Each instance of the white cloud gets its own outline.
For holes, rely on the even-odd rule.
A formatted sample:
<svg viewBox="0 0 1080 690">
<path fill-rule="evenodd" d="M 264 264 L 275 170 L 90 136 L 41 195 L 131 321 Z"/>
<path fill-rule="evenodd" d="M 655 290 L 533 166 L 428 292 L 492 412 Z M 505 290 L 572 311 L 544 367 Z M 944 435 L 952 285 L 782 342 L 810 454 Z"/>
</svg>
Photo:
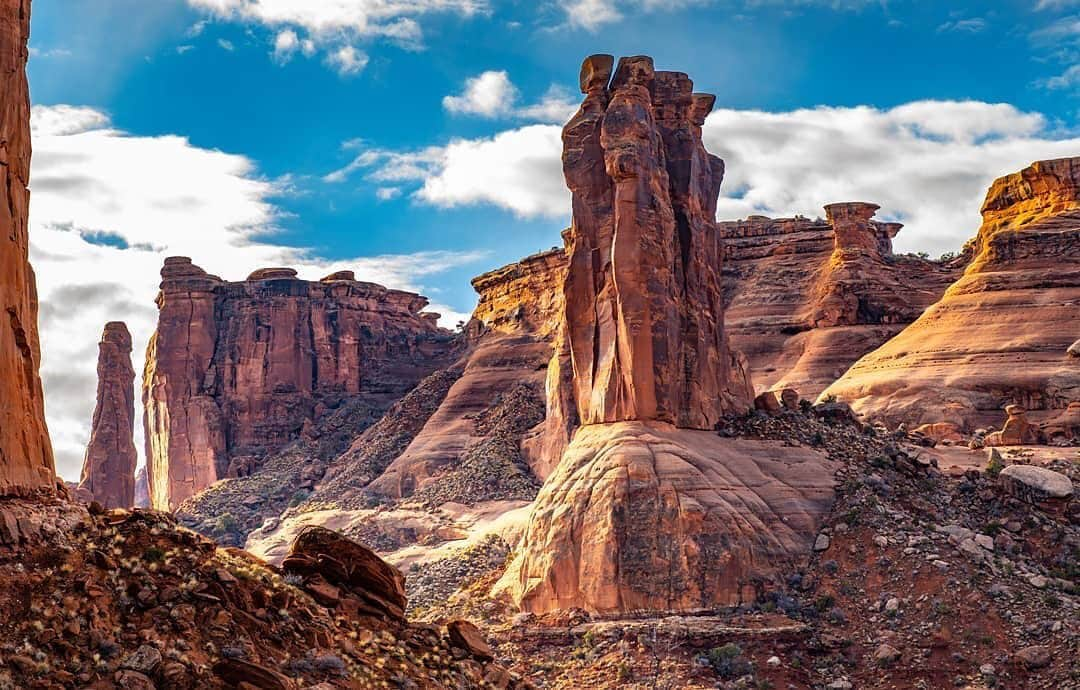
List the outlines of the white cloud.
<svg viewBox="0 0 1080 690">
<path fill-rule="evenodd" d="M 1039 0 L 1035 10 L 1049 10 L 1065 9 L 1073 7 L 1080 7 L 1080 0 Z"/>
<path fill-rule="evenodd" d="M 300 49 L 300 40 L 296 32 L 291 29 L 287 29 L 280 32 L 275 36 L 273 53 L 275 60 L 283 63 L 289 61 L 295 52 Z"/>
<path fill-rule="evenodd" d="M 726 160 L 728 170 L 717 214 L 723 220 L 755 214 L 819 216 L 825 203 L 855 200 L 874 201 L 882 206 L 881 217 L 903 221 L 907 227 L 898 237 L 897 250 L 938 253 L 959 248 L 978 229 L 980 205 L 991 182 L 998 176 L 1019 170 L 1035 160 L 1080 155 L 1080 139 L 1057 136 L 1041 114 L 1023 112 L 1010 105 L 975 102 L 916 101 L 886 111 L 868 107 L 809 109 L 778 113 L 719 109 L 710 116 L 703 131 L 708 149 Z M 493 205 L 525 217 L 566 218 L 569 214 L 569 195 L 562 180 L 560 127 L 552 125 L 532 125 L 504 131 L 490 138 L 454 140 L 444 146 L 403 152 L 364 147 L 348 166 L 327 176 L 328 181 L 341 181 L 357 173 L 373 184 L 411 185 L 411 196 L 416 201 L 446 208 L 478 204 Z"/>
<path fill-rule="evenodd" d="M 345 45 L 338 48 L 329 54 L 326 59 L 326 63 L 331 66 L 342 76 L 352 76 L 360 73 L 366 66 L 369 60 L 368 56 L 362 51 L 350 45 Z"/>
<path fill-rule="evenodd" d="M 449 95 L 444 97 L 442 102 L 443 108 L 452 113 L 475 115 L 489 118 L 509 114 L 519 94 L 517 89 L 510 80 L 508 72 L 489 70 L 466 80 L 463 93 L 458 96 Z"/>
<path fill-rule="evenodd" d="M 42 49 L 34 46 L 29 47 L 29 53 L 31 57 L 48 59 L 55 58 L 64 58 L 71 57 L 72 53 L 70 50 L 63 48 Z"/>
<path fill-rule="evenodd" d="M 960 19 L 946 22 L 937 27 L 937 31 L 940 33 L 952 32 L 957 33 L 979 33 L 987 28 L 987 23 L 985 19 L 981 18 L 969 18 L 967 19 Z"/>
<path fill-rule="evenodd" d="M 1061 90 L 1070 89 L 1075 87 L 1080 88 L 1080 65 L 1073 65 L 1060 75 L 1044 81 L 1045 87 L 1051 90 Z"/>
<path fill-rule="evenodd" d="M 107 116 L 90 108 L 35 106 L 32 112 L 33 145 L 31 223 L 31 257 L 38 280 L 47 415 L 57 454 L 58 469 L 68 480 L 78 477 L 94 403 L 97 339 L 106 320 L 125 319 L 135 338 L 134 366 L 139 372 L 146 343 L 156 321 L 155 297 L 164 256 L 185 254 L 207 270 L 230 279 L 240 279 L 260 266 L 294 265 L 305 278 L 317 278 L 336 270 L 353 269 L 361 279 L 424 292 L 423 277 L 482 258 L 474 253 L 433 252 L 328 261 L 305 249 L 273 245 L 269 239 L 281 214 L 272 199 L 287 190 L 288 181 L 260 179 L 252 162 L 245 157 L 196 147 L 179 136 L 138 137 L 112 128 Z M 452 328 L 457 314 L 442 322 Z"/>
<path fill-rule="evenodd" d="M 423 43 L 423 30 L 418 20 L 434 14 L 448 14 L 466 17 L 489 13 L 489 0 L 187 0 L 188 5 L 224 20 L 264 26 L 274 31 L 278 39 L 287 31 L 292 32 L 305 55 L 310 56 L 320 49 L 328 52 L 326 63 L 344 74 L 354 74 L 361 71 L 368 58 L 353 45 L 360 41 L 387 41 L 406 49 L 419 49 Z M 283 56 L 275 49 L 274 57 L 280 60 Z"/>
<path fill-rule="evenodd" d="M 403 190 L 399 187 L 381 187 L 376 190 L 376 197 L 381 201 L 387 201 L 395 199 L 401 196 Z"/>
<path fill-rule="evenodd" d="M 230 41 L 226 39 L 218 39 L 217 42 L 218 46 L 224 50 L 231 52 L 235 51 L 235 45 Z"/>
<path fill-rule="evenodd" d="M 449 95 L 444 97 L 442 102 L 444 109 L 453 114 L 478 116 L 488 118 L 509 118 L 561 124 L 566 122 L 578 108 L 577 101 L 563 88 L 553 84 L 539 102 L 529 105 L 519 106 L 520 91 L 513 83 L 506 71 L 489 70 L 466 80 L 463 91 L 460 95 Z"/>
<path fill-rule="evenodd" d="M 624 15 L 617 9 L 615 0 L 560 0 L 560 5 L 566 14 L 567 22 L 573 27 L 582 28 L 588 31 L 595 32 L 603 25 L 619 21 Z"/>
<path fill-rule="evenodd" d="M 558 0 L 559 7 L 566 16 L 566 25 L 596 33 L 602 26 L 620 21 L 628 13 L 639 11 L 647 12 L 674 11 L 696 6 L 716 4 L 717 0 Z M 883 0 L 742 0 L 741 7 L 749 9 L 760 7 L 777 7 L 787 10 L 797 7 L 820 7 L 840 11 L 857 11 L 873 5 L 884 4 Z"/>
</svg>

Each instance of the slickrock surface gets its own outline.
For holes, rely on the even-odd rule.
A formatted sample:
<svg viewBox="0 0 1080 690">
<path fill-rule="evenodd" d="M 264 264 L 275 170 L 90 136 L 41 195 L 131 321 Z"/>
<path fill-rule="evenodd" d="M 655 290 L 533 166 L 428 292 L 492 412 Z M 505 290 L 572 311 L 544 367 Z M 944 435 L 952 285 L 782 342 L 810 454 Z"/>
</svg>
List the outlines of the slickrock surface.
<svg viewBox="0 0 1080 690">
<path fill-rule="evenodd" d="M 260 269 L 243 282 L 228 282 L 207 274 L 184 257 L 166 258 L 159 298 L 159 326 L 148 347 L 143 392 L 151 498 L 155 507 L 172 508 L 222 478 L 249 475 L 261 465 L 267 454 L 282 448 L 330 410 L 359 395 L 380 399 L 386 406 L 423 377 L 443 365 L 454 349 L 450 335 L 436 327 L 436 315 L 423 312 L 427 298 L 354 280 L 351 273 L 338 273 L 317 282 L 299 280 L 291 268 Z"/>
<path fill-rule="evenodd" d="M 721 439 L 713 432 L 682 430 L 655 421 L 583 426 L 537 500 L 525 539 L 527 545 L 520 567 L 520 606 L 533 614 L 576 607 L 603 615 L 645 610 L 690 611 L 736 605 L 754 599 L 754 579 L 809 552 L 821 519 L 831 506 L 835 466 L 817 451 L 755 441 Z"/>
<path fill-rule="evenodd" d="M 135 373 L 131 361 L 132 339 L 124 322 L 111 322 L 106 325 L 99 345 L 97 402 L 94 411 L 90 439 L 85 456 L 79 488 L 81 493 L 109 508 L 131 508 L 135 501 L 135 474 L 137 455 L 133 439 L 135 411 L 134 389 Z"/>
<path fill-rule="evenodd" d="M 733 348 L 748 356 L 753 382 L 759 391 L 790 386 L 812 400 L 861 357 L 878 347 L 920 316 L 961 274 L 966 258 L 940 262 L 892 253 L 892 240 L 903 226 L 872 220 L 877 207 L 863 202 L 828 205 L 825 220 L 800 217 L 773 219 L 761 216 L 718 224 L 725 241 L 723 272 L 726 302 L 725 323 Z"/>
<path fill-rule="evenodd" d="M 983 207 L 983 223 L 974 242 L 974 258 L 962 277 L 918 320 L 885 345 L 863 358 L 825 392 L 850 402 L 859 413 L 881 419 L 891 424 L 953 422 L 969 432 L 979 427 L 1000 428 L 1005 419 L 1002 409 L 1011 402 L 1027 409 L 1032 422 L 1039 423 L 1057 415 L 1080 398 L 1080 361 L 1066 354 L 1076 337 L 1077 306 L 1080 302 L 1080 158 L 1038 162 L 1020 172 L 999 179 L 992 185 Z"/>
<path fill-rule="evenodd" d="M 705 152 L 700 129 L 715 100 L 713 96 L 693 93 L 691 80 L 683 73 L 655 71 L 650 57 L 622 58 L 612 76 L 612 56 L 592 56 L 584 62 L 580 79 L 585 102 L 563 130 L 563 170 L 573 198 L 573 224 L 567 234 L 568 273 L 565 288 L 565 333 L 571 358 L 577 407 L 583 424 L 638 420 L 666 421 L 681 427 L 711 429 L 726 412 L 745 410 L 753 396 L 740 361 L 728 348 L 723 329 L 723 303 L 720 286 L 721 246 L 715 222 L 716 204 L 724 172 L 723 161 Z"/>
<path fill-rule="evenodd" d="M 0 308 L 3 312 L 0 323 L 0 495 L 54 485 L 54 460 L 44 416 L 44 402 L 39 374 L 40 354 L 37 325 L 38 305 L 34 273 L 28 261 L 28 190 L 31 150 L 29 116 L 30 105 L 25 70 L 28 54 L 27 44 L 30 30 L 30 0 L 0 0 Z"/>
<path fill-rule="evenodd" d="M 359 545 L 325 531 L 302 535 L 294 545 L 292 562 L 283 569 L 272 567 L 242 551 L 221 548 L 211 541 L 177 526 L 171 515 L 149 511 L 89 513 L 86 507 L 57 499 L 32 501 L 0 500 L 0 597 L 7 615 L 0 631 L 0 687 L 39 690 L 59 688 L 102 688 L 192 690 L 238 688 L 281 690 L 387 687 L 449 688 L 484 687 L 485 678 L 506 678 L 502 687 L 524 687 L 519 677 L 472 648 L 478 639 L 465 640 L 436 625 L 410 625 L 399 615 L 404 606 L 399 573 Z"/>
</svg>

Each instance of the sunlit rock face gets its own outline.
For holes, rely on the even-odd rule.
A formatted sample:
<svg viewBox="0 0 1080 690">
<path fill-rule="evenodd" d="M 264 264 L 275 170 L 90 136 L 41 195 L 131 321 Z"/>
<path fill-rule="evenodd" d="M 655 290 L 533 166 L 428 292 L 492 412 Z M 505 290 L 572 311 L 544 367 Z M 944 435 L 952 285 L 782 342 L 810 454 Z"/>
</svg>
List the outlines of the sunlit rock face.
<svg viewBox="0 0 1080 690">
<path fill-rule="evenodd" d="M 91 434 L 83 465 L 79 491 L 87 499 L 97 501 L 106 507 L 131 508 L 135 503 L 135 475 L 137 456 L 133 438 L 135 413 L 134 370 L 131 362 L 132 338 L 124 322 L 110 322 L 105 326 L 99 346 L 97 398 L 91 426 Z"/>
<path fill-rule="evenodd" d="M 53 453 L 45 422 L 43 394 L 39 374 L 38 303 L 34 274 L 28 260 L 28 221 L 30 159 L 31 155 L 28 88 L 25 74 L 30 26 L 30 0 L 0 0 L 0 311 L 0 471 L 0 495 L 54 485 L 55 479 Z"/>
<path fill-rule="evenodd" d="M 154 507 L 169 509 L 222 478 L 243 476 L 257 470 L 264 455 L 299 437 L 311 423 L 352 397 L 364 395 L 394 399 L 440 365 L 453 347 L 452 336 L 437 327 L 437 315 L 423 312 L 428 303 L 425 297 L 355 280 L 351 273 L 337 273 L 316 282 L 300 280 L 293 269 L 261 269 L 242 282 L 229 282 L 208 274 L 182 256 L 166 259 L 158 298 L 159 322 L 147 350 L 143 389 L 150 494 Z"/>
<path fill-rule="evenodd" d="M 862 359 L 825 392 L 850 402 L 857 411 L 893 423 L 952 422 L 968 432 L 979 426 L 999 428 L 1006 419 L 1005 406 L 1013 404 L 1023 407 L 1033 423 L 1056 422 L 1072 403 L 1080 401 L 1080 360 L 1067 354 L 1076 337 L 1077 306 L 1080 302 L 1080 158 L 1037 162 L 1023 171 L 1000 178 L 991 186 L 982 210 L 983 223 L 972 243 L 974 257 L 964 273 L 922 317 L 890 341 Z"/>
<path fill-rule="evenodd" d="M 827 205 L 825 219 L 751 217 L 744 220 L 718 223 L 726 246 L 724 260 L 725 326 L 734 348 L 746 355 L 757 391 L 792 388 L 811 401 L 860 358 L 884 343 L 921 315 L 962 273 L 968 254 L 941 262 L 893 252 L 892 241 L 903 226 L 873 219 L 879 207 L 866 203 L 839 203 Z"/>
</svg>

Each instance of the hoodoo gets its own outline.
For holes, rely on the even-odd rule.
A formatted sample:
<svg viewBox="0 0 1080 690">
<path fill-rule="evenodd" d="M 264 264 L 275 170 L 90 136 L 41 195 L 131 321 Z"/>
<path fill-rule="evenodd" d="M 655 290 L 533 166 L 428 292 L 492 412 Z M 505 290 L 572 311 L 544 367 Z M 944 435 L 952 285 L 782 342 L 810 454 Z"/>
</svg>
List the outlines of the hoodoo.
<svg viewBox="0 0 1080 690">
<path fill-rule="evenodd" d="M 973 243 L 974 257 L 965 272 L 925 314 L 894 338 L 856 363 L 847 373 L 824 392 L 851 403 L 856 412 L 891 423 L 928 424 L 947 422 L 969 432 L 978 427 L 1002 427 L 1006 405 L 1019 405 L 1036 424 L 1059 417 L 1071 404 L 1080 401 L 1080 361 L 1067 354 L 1076 337 L 1077 306 L 1080 302 L 1080 157 L 1038 162 L 1020 172 L 1003 177 L 992 184 L 982 209 L 983 223 Z"/>
<path fill-rule="evenodd" d="M 805 551 L 831 496 L 831 469 L 815 451 L 772 447 L 762 442 L 721 440 L 712 430 L 725 415 L 746 412 L 753 396 L 743 359 L 730 349 L 725 335 L 720 273 L 722 253 L 714 213 L 725 166 L 702 145 L 701 128 L 715 98 L 693 92 L 691 80 L 683 73 L 655 71 L 650 57 L 622 58 L 612 74 L 612 56 L 588 57 L 581 70 L 582 107 L 564 128 L 564 173 L 573 197 L 573 225 L 565 235 L 569 262 L 559 344 L 549 370 L 549 423 L 553 403 L 573 406 L 581 424 L 537 497 L 518 557 L 502 580 L 524 610 L 538 613 L 575 607 L 606 614 L 636 611 L 691 611 L 742 602 L 749 594 L 751 575 L 764 573 L 793 554 Z"/>
<path fill-rule="evenodd" d="M 105 327 L 99 346 L 97 400 L 93 416 L 90 441 L 86 451 L 79 489 L 89 499 L 98 501 L 105 507 L 131 508 L 135 501 L 135 475 L 137 455 L 133 439 L 135 408 L 134 386 L 135 374 L 131 361 L 132 343 L 131 336 L 124 322 L 109 322 Z"/>
<path fill-rule="evenodd" d="M 28 260 L 28 221 L 30 158 L 29 92 L 25 74 L 30 26 L 30 0 L 0 0 L 0 307 L 3 311 L 0 327 L 0 494 L 20 492 L 29 489 L 52 486 L 55 481 L 52 448 L 45 422 L 43 393 L 39 376 L 40 352 L 37 323 L 38 305 L 34 274 Z"/>
<path fill-rule="evenodd" d="M 243 282 L 229 282 L 208 274 L 183 256 L 166 259 L 158 299 L 159 323 L 148 347 L 143 383 L 149 485 L 152 504 L 167 510 L 222 478 L 248 475 L 257 469 L 267 454 L 298 438 L 307 425 L 346 402 L 366 395 L 373 406 L 383 409 L 434 368 L 432 362 L 449 348 L 447 334 L 436 326 L 437 315 L 422 312 L 429 302 L 422 296 L 354 280 L 351 272 L 337 273 L 315 282 L 298 279 L 293 269 L 259 269 Z"/>
</svg>

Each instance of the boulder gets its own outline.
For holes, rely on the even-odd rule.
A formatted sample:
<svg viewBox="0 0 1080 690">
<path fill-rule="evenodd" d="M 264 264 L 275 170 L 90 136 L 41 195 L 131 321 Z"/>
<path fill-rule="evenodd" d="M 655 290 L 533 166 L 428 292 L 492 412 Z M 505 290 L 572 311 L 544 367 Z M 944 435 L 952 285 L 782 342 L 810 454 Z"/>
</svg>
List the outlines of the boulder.
<svg viewBox="0 0 1080 690">
<path fill-rule="evenodd" d="M 1067 350 L 1067 355 L 1073 358 L 1080 358 L 1080 340 L 1076 340 Z"/>
<path fill-rule="evenodd" d="M 1050 500 L 1066 500 L 1073 495 L 1073 486 L 1071 480 L 1065 475 L 1045 468 L 1028 465 L 1011 465 L 1000 472 L 998 480 L 1008 493 L 1027 502 L 1038 504 Z"/>
<path fill-rule="evenodd" d="M 454 620 L 447 624 L 448 634 L 451 644 L 463 649 L 482 662 L 494 660 L 494 653 L 477 626 L 466 620 Z"/>
<path fill-rule="evenodd" d="M 337 592 L 326 588 L 327 583 L 340 589 L 340 593 L 354 595 L 375 613 L 392 619 L 403 620 L 407 602 L 404 585 L 404 576 L 398 570 L 381 559 L 371 550 L 333 531 L 320 527 L 308 527 L 297 536 L 282 564 L 283 571 L 305 576 L 311 584 L 314 595 L 324 604 L 330 604 Z"/>
</svg>

